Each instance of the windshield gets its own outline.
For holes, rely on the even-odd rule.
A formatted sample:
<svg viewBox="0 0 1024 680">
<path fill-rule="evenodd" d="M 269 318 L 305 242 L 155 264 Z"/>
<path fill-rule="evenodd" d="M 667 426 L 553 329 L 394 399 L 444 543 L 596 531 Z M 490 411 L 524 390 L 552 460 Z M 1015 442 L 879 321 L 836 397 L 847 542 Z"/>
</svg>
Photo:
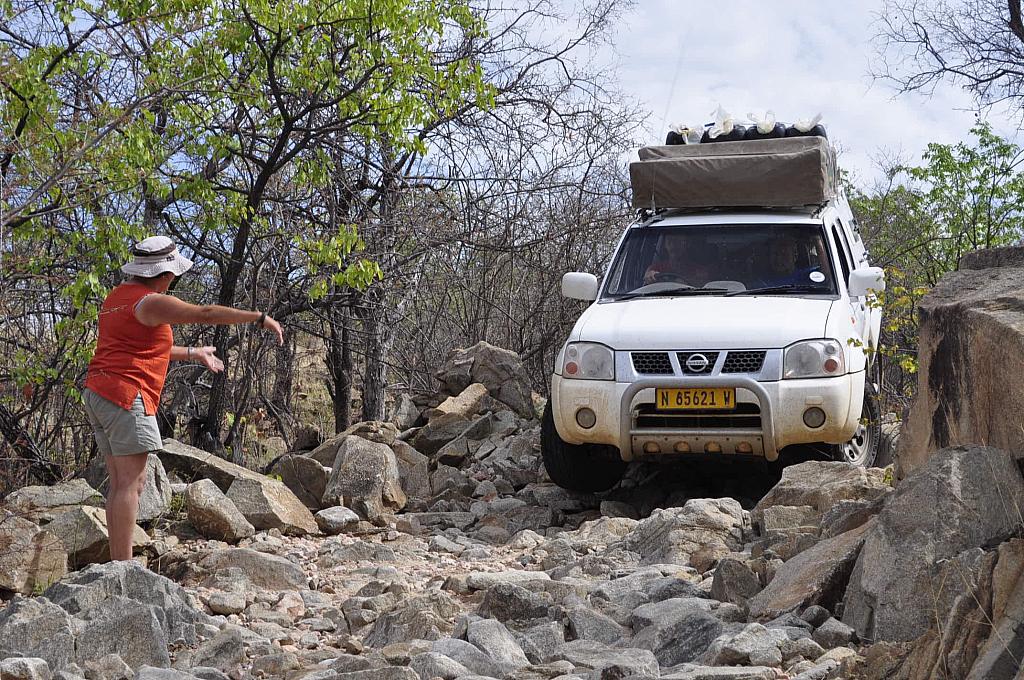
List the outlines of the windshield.
<svg viewBox="0 0 1024 680">
<path fill-rule="evenodd" d="M 604 297 L 614 299 L 651 296 L 748 294 L 797 295 L 836 295 L 836 285 L 823 231 L 820 225 L 714 225 L 675 226 L 656 225 L 631 229 L 611 266 Z"/>
</svg>

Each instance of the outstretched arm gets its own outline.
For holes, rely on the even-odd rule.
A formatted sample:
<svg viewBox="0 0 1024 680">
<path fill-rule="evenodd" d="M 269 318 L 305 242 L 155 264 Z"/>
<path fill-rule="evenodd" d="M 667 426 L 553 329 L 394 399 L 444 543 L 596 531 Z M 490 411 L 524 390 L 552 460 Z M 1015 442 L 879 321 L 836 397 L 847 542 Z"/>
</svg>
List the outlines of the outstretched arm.
<svg viewBox="0 0 1024 680">
<path fill-rule="evenodd" d="M 166 294 L 152 294 L 143 299 L 136 308 L 135 315 L 138 321 L 144 325 L 154 327 L 163 324 L 186 324 L 229 325 L 256 322 L 263 316 L 262 312 L 245 310 L 217 305 L 193 305 Z M 280 324 L 270 316 L 265 316 L 261 327 L 276 335 L 278 344 L 283 344 L 283 334 Z"/>
</svg>

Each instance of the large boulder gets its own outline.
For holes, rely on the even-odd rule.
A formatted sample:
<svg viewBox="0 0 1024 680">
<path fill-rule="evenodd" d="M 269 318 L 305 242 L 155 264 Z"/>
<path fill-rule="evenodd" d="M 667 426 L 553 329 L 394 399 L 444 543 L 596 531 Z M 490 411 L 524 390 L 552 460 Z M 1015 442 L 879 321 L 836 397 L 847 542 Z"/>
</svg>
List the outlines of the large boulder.
<svg viewBox="0 0 1024 680">
<path fill-rule="evenodd" d="M 52 668 L 61 668 L 75 660 L 74 622 L 68 612 L 44 597 L 14 600 L 0 611 L 0 659 L 16 654 L 44 659 Z"/>
<path fill-rule="evenodd" d="M 74 660 L 81 665 L 101 659 L 109 654 L 118 653 L 133 669 L 145 665 L 164 667 L 169 665 L 168 646 L 179 639 L 187 645 L 195 645 L 199 639 L 197 627 L 210 625 L 210 619 L 202 612 L 184 589 L 172 581 L 150 571 L 133 561 L 119 561 L 90 567 L 69 575 L 46 591 L 44 597 L 74 617 Z"/>
<path fill-rule="evenodd" d="M 741 551 L 743 544 L 743 509 L 735 499 L 721 498 L 717 499 L 691 499 L 681 508 L 658 509 L 638 524 L 632 532 L 622 543 L 625 548 L 640 555 L 642 564 L 678 564 L 692 566 L 701 572 L 707 571 L 722 557 L 732 552 Z"/>
<path fill-rule="evenodd" d="M 62 542 L 51 533 L 20 517 L 0 513 L 0 594 L 4 591 L 27 594 L 46 587 L 67 573 L 68 556 Z"/>
<path fill-rule="evenodd" d="M 404 441 L 399 440 L 394 443 L 392 447 L 398 465 L 401 485 L 403 491 L 409 499 L 428 499 L 430 495 L 429 458 Z"/>
<path fill-rule="evenodd" d="M 102 507 L 104 503 L 103 496 L 84 479 L 75 479 L 50 486 L 26 486 L 11 492 L 0 504 L 0 510 L 6 510 L 12 514 L 34 522 L 50 522 L 58 515 L 81 506 Z"/>
<path fill-rule="evenodd" d="M 229 498 L 210 480 L 200 480 L 191 484 L 186 488 L 185 505 L 189 522 L 202 536 L 231 543 L 253 536 L 256 530 Z"/>
<path fill-rule="evenodd" d="M 149 454 L 147 461 L 145 482 L 140 498 L 137 519 L 141 522 L 148 522 L 163 516 L 168 512 L 172 497 L 171 485 L 163 465 L 157 455 Z M 106 467 L 105 458 L 98 456 L 91 461 L 84 474 L 84 479 L 93 487 L 105 496 L 108 492 L 109 486 L 109 477 Z"/>
<path fill-rule="evenodd" d="M 278 529 L 287 534 L 295 535 L 316 534 L 320 531 L 311 512 L 282 482 L 265 477 L 257 479 L 236 479 L 227 492 L 227 496 L 247 520 L 257 529 Z"/>
<path fill-rule="evenodd" d="M 998 544 L 1019 532 L 1021 519 L 1020 508 L 1024 508 L 1024 477 L 1018 464 L 1010 454 L 997 449 L 976 446 L 947 448 L 934 454 L 924 465 L 899 484 L 867 534 L 846 592 L 843 621 L 854 627 L 862 638 L 898 642 L 913 640 L 927 631 L 937 609 L 948 610 L 951 605 L 938 597 L 941 574 L 947 562 L 973 549 Z M 941 598 L 948 601 L 957 591 L 947 589 Z"/>
<path fill-rule="evenodd" d="M 215 550 L 195 556 L 195 566 L 203 577 L 203 582 L 213 587 L 217 585 L 219 575 L 233 573 L 239 574 L 254 587 L 275 591 L 288 590 L 305 590 L 308 586 L 306 576 L 301 568 L 286 558 L 245 548 L 228 548 L 230 549 Z"/>
<path fill-rule="evenodd" d="M 856 559 L 859 554 L 867 532 L 873 524 L 869 522 L 846 533 L 823 541 L 794 557 L 777 570 L 771 582 L 748 602 L 750 616 L 754 619 L 773 619 L 786 613 L 797 611 L 811 605 L 820 605 L 832 610 L 843 597 Z"/>
<path fill-rule="evenodd" d="M 452 350 L 442 366 L 435 375 L 441 382 L 446 393 L 452 395 L 458 395 L 475 382 L 482 384 L 491 396 L 507 405 L 523 417 L 535 418 L 532 399 L 532 390 L 520 357 L 512 351 L 500 348 L 481 341 L 469 348 Z"/>
<path fill-rule="evenodd" d="M 109 546 L 109 537 L 105 510 L 89 506 L 82 506 L 58 515 L 46 528 L 48 532 L 57 537 L 63 544 L 68 555 L 69 565 L 73 568 L 78 568 L 87 564 L 105 562 L 110 559 Z M 132 542 L 135 550 L 150 544 L 149 538 L 143 530 L 136 525 L 133 529 Z"/>
<path fill-rule="evenodd" d="M 189 482 L 205 478 L 213 481 L 225 493 L 236 479 L 247 479 L 256 480 L 265 479 L 264 475 L 228 461 L 206 451 L 182 443 L 173 439 L 163 439 L 163 450 L 157 454 L 167 471 L 175 473 L 182 481 Z"/>
<path fill-rule="evenodd" d="M 909 417 L 901 432 L 897 460 L 897 476 L 903 478 L 922 465 L 935 450 L 954 445 L 980 443 L 1009 451 L 1024 451 L 1024 428 L 1020 428 L 1020 419 L 1009 415 L 1024 413 L 1024 390 L 1015 388 L 1024 378 L 1014 378 L 1014 372 L 1024 351 L 1024 246 L 980 251 L 963 256 L 959 270 L 948 274 L 917 304 L 920 316 L 918 389 Z"/>
<path fill-rule="evenodd" d="M 331 473 L 324 496 L 324 503 L 330 505 L 344 505 L 352 509 L 365 519 L 374 520 L 384 514 L 397 512 L 405 506 L 407 499 L 400 482 L 398 462 L 392 449 L 386 444 L 374 442 L 352 435 L 341 435 Z"/>
<path fill-rule="evenodd" d="M 301 455 L 289 454 L 281 457 L 270 470 L 270 474 L 278 477 L 295 495 L 306 507 L 315 512 L 323 508 L 322 500 L 330 474 L 330 469 L 321 464 L 315 459 Z"/>
</svg>

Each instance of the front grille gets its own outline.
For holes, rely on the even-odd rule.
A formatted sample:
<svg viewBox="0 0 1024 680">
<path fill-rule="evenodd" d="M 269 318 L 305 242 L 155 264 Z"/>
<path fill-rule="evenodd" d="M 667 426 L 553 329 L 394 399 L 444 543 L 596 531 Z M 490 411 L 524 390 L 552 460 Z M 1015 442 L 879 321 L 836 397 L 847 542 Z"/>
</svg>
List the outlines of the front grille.
<svg viewBox="0 0 1024 680">
<path fill-rule="evenodd" d="M 765 351 L 730 351 L 727 354 L 721 373 L 759 373 L 763 365 L 766 353 Z"/>
<path fill-rule="evenodd" d="M 720 352 L 700 352 L 694 351 L 692 352 L 678 352 L 677 357 L 680 367 L 684 374 L 697 375 L 710 374 L 714 367 Z M 703 355 L 707 360 L 707 366 L 702 370 L 692 370 L 688 367 L 686 362 L 691 356 L 697 354 Z"/>
<path fill-rule="evenodd" d="M 653 404 L 642 404 L 638 406 L 635 427 L 639 429 L 655 428 L 674 429 L 697 429 L 701 430 L 718 429 L 761 429 L 761 418 L 759 404 L 742 402 L 737 404 L 735 409 L 726 411 L 704 410 L 673 412 L 658 412 Z"/>
<path fill-rule="evenodd" d="M 631 357 L 635 371 L 639 374 L 660 375 L 672 375 L 674 372 L 667 352 L 632 352 Z"/>
</svg>

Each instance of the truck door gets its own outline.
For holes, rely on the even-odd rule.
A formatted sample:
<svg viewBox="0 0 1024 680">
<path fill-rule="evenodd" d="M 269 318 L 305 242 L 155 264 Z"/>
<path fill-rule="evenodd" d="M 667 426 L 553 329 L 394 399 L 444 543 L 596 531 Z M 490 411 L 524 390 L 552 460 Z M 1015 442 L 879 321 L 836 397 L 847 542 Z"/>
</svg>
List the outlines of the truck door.
<svg viewBox="0 0 1024 680">
<path fill-rule="evenodd" d="M 833 239 L 843 275 L 844 287 L 848 286 L 850 272 L 856 267 L 853 260 L 841 223 L 837 222 L 832 225 L 831 230 Z M 866 345 L 869 339 L 868 330 L 868 311 L 866 303 L 863 297 L 849 297 L 850 303 L 850 309 L 858 339 Z"/>
</svg>

